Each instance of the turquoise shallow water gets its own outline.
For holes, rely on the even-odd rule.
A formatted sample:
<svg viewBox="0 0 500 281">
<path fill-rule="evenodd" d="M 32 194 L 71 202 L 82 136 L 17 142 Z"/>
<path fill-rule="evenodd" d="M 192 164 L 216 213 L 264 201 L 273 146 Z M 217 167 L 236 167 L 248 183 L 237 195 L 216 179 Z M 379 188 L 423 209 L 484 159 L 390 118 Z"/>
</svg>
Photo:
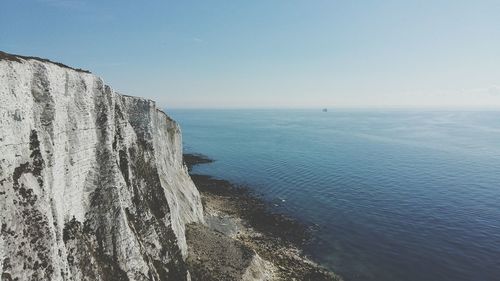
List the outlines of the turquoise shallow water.
<svg viewBox="0 0 500 281">
<path fill-rule="evenodd" d="M 500 280 L 500 112 L 488 111 L 395 111 L 331 110 L 326 113 L 316 110 L 198 110 L 166 110 L 182 126 L 185 151 L 203 153 L 216 160 L 213 164 L 199 166 L 195 172 L 205 173 L 249 186 L 275 205 L 277 209 L 292 215 L 314 227 L 314 239 L 306 251 L 323 264 L 344 276 L 346 280 L 437 280 Z"/>
</svg>

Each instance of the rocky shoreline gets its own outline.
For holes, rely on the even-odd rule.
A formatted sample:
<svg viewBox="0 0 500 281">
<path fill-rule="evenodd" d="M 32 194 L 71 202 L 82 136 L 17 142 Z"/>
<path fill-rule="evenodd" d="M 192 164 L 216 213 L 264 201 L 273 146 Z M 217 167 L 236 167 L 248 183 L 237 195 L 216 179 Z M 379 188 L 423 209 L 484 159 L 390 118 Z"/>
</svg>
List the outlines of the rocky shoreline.
<svg viewBox="0 0 500 281">
<path fill-rule="evenodd" d="M 189 251 L 187 263 L 193 280 L 312 280 L 316 281 L 327 280 L 343 280 L 338 276 L 332 273 L 305 257 L 300 249 L 311 237 L 307 227 L 292 219 L 280 214 L 273 213 L 264 201 L 251 193 L 247 188 L 237 186 L 225 180 L 214 178 L 208 175 L 196 174 L 192 172 L 192 166 L 210 163 L 214 161 L 201 154 L 184 154 L 184 160 L 191 177 L 201 194 L 205 216 L 206 226 L 195 224 L 188 225 L 186 235 Z"/>
</svg>

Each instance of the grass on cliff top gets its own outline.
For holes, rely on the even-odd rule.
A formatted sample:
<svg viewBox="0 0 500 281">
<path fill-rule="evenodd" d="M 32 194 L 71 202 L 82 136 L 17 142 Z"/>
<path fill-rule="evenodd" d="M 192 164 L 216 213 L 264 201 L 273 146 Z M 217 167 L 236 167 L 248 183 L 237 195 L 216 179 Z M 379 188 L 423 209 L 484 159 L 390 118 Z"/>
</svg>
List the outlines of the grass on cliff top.
<svg viewBox="0 0 500 281">
<path fill-rule="evenodd" d="M 30 56 L 24 56 L 20 55 L 10 54 L 0 51 L 0 60 L 5 60 L 10 61 L 21 62 L 21 59 L 28 60 L 36 60 L 41 62 L 54 64 L 60 67 L 61 67 L 74 70 L 80 72 L 87 73 L 91 73 L 90 71 L 81 69 L 79 68 L 74 68 L 61 63 L 51 61 L 51 60 L 46 59 L 38 57 Z"/>
</svg>

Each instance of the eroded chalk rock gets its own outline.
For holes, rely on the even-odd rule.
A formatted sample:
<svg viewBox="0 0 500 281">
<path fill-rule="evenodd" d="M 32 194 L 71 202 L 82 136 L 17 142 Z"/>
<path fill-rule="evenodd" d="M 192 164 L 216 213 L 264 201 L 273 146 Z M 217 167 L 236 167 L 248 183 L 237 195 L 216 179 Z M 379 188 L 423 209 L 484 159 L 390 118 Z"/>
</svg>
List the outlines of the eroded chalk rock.
<svg viewBox="0 0 500 281">
<path fill-rule="evenodd" d="M 241 280 L 245 281 L 268 280 L 273 280 L 273 265 L 262 259 L 250 248 L 241 242 L 211 228 L 202 224 L 191 223 L 187 226 L 186 237 L 187 237 L 189 253 L 187 261 L 193 281 L 228 281 Z"/>
<path fill-rule="evenodd" d="M 182 140 L 179 126 L 149 100 L 117 94 L 99 78 L 87 72 L 35 58 L 8 56 L 4 52 L 0 57 L 0 270 L 2 280 L 187 280 L 185 225 L 192 222 L 204 222 L 200 196 L 182 163 Z"/>
</svg>

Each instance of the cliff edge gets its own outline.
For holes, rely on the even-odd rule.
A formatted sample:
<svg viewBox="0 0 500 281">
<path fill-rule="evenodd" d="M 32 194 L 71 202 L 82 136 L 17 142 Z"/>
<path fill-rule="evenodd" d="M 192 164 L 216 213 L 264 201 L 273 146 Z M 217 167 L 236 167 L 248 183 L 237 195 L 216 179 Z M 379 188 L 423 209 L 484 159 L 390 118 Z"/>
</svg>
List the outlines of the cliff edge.
<svg viewBox="0 0 500 281">
<path fill-rule="evenodd" d="M 185 235 L 185 225 L 192 223 L 203 223 L 203 212 L 200 195 L 183 165 L 180 127 L 150 100 L 118 94 L 99 78 L 88 72 L 38 58 L 18 56 L 0 53 L 0 256 L 0 269 L 2 280 L 190 280 L 186 262 L 188 252 Z"/>
</svg>

